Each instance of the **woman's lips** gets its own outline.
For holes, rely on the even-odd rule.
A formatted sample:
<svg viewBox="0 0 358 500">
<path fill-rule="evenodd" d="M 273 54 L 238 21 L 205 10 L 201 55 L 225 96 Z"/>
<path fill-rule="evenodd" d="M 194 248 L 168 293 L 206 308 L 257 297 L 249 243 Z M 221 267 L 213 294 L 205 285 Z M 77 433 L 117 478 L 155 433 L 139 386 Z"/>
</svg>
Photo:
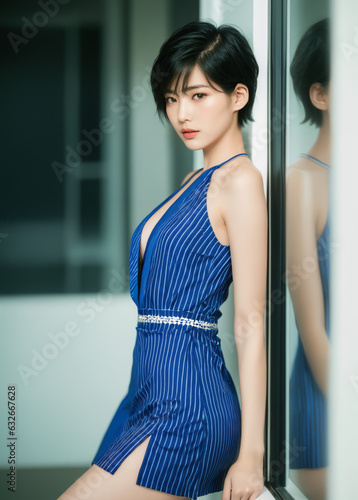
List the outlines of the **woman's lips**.
<svg viewBox="0 0 358 500">
<path fill-rule="evenodd" d="M 199 133 L 198 131 L 190 130 L 191 131 L 187 130 L 189 131 L 184 131 L 183 133 L 184 137 L 188 139 L 193 138 Z"/>
</svg>

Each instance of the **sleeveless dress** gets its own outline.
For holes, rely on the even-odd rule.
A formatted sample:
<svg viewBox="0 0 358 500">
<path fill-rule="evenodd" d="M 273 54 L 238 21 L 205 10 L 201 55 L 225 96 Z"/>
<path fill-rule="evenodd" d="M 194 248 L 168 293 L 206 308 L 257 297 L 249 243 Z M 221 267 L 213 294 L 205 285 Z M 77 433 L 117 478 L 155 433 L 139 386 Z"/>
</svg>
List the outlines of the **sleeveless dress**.
<svg viewBox="0 0 358 500">
<path fill-rule="evenodd" d="M 219 308 L 227 298 L 232 278 L 230 247 L 219 242 L 209 221 L 206 202 L 208 188 L 212 174 L 218 168 L 239 155 L 235 156 L 226 161 L 203 171 L 170 206 L 152 230 L 145 248 L 142 270 L 139 265 L 140 239 L 144 224 L 156 211 L 185 186 L 197 172 L 142 220 L 132 235 L 129 260 L 130 294 L 138 309 L 138 318 L 129 391 L 120 404 L 109 426 L 92 463 L 113 474 L 124 460 L 142 441 L 151 436 L 135 484 L 175 495 L 193 498 L 222 490 L 228 469 L 238 457 L 241 437 L 241 412 L 236 389 L 223 357 L 216 323 L 222 314 Z"/>
<path fill-rule="evenodd" d="M 327 467 L 328 463 L 327 456 L 327 399 L 317 384 L 308 363 L 300 336 L 299 335 L 297 349 L 291 372 L 289 389 L 290 399 L 290 460 L 289 467 L 293 469 Z M 324 230 L 317 242 L 317 248 L 325 311 L 325 325 L 328 338 L 330 337 L 329 294 L 330 256 L 330 202 L 329 204 L 327 220 Z M 299 155 L 303 157 L 307 157 L 330 170 L 330 166 L 309 155 Z M 295 317 L 296 326 L 298 331 L 297 321 Z"/>
</svg>

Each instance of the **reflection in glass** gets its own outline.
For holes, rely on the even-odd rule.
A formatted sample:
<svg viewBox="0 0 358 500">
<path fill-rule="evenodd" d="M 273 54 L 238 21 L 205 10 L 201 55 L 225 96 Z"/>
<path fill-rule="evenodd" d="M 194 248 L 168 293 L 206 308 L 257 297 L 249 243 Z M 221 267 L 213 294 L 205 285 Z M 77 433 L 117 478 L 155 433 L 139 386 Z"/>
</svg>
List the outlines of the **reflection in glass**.
<svg viewBox="0 0 358 500">
<path fill-rule="evenodd" d="M 291 64 L 291 74 L 294 90 L 305 110 L 305 118 L 302 123 L 307 122 L 318 127 L 318 135 L 310 149 L 301 152 L 298 159 L 288 167 L 286 181 L 286 211 L 287 283 L 293 307 L 295 322 L 298 333 L 297 346 L 292 365 L 289 384 L 289 405 L 290 477 L 309 500 L 325 500 L 326 468 L 328 464 L 327 449 L 327 399 L 329 344 L 329 280 L 330 234 L 329 185 L 331 156 L 330 152 L 329 69 L 329 24 L 326 18 L 312 25 L 305 33 L 298 45 Z"/>
</svg>

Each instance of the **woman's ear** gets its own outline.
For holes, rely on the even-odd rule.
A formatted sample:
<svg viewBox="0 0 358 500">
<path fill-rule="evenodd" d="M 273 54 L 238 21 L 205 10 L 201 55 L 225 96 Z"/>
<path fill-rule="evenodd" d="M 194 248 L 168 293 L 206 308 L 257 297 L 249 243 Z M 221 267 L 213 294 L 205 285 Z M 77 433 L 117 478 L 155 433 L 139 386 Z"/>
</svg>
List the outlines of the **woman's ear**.
<svg viewBox="0 0 358 500">
<path fill-rule="evenodd" d="M 310 99 L 313 105 L 318 109 L 323 111 L 328 110 L 329 106 L 329 95 L 328 88 L 323 86 L 322 84 L 317 82 L 312 84 L 309 90 Z"/>
<path fill-rule="evenodd" d="M 242 109 L 247 103 L 249 99 L 249 91 L 247 86 L 243 84 L 239 83 L 238 83 L 235 88 L 232 95 L 233 97 L 234 111 Z"/>
</svg>

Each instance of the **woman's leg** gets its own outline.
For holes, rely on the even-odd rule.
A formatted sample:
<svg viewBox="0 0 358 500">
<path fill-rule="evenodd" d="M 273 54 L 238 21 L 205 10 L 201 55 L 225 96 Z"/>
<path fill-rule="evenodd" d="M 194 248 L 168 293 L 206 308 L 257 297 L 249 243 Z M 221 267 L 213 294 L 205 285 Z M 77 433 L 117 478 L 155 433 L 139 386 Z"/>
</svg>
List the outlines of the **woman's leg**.
<svg viewBox="0 0 358 500">
<path fill-rule="evenodd" d="M 326 484 L 327 470 L 326 466 L 321 468 L 311 469 L 291 469 L 289 474 L 292 480 L 298 487 L 305 496 L 310 500 L 326 500 Z"/>
<path fill-rule="evenodd" d="M 151 436 L 149 436 L 128 455 L 113 475 L 94 464 L 68 488 L 57 500 L 181 500 L 187 500 L 189 497 L 181 497 L 158 491 L 135 484 L 144 456 L 149 441 Z"/>
</svg>

